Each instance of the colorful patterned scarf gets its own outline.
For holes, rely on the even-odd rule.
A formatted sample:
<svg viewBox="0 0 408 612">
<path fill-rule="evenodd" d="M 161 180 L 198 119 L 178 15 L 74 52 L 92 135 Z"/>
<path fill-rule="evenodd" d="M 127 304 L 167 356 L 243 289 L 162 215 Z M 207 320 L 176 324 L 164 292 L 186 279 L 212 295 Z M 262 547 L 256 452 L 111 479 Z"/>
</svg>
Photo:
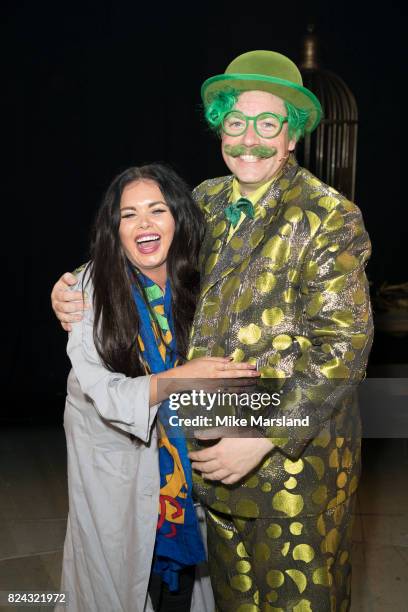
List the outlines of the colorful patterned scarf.
<svg viewBox="0 0 408 612">
<path fill-rule="evenodd" d="M 173 413 L 169 407 L 169 400 L 162 402 L 158 412 L 159 426 L 159 448 L 160 488 L 159 511 L 153 568 L 153 572 L 161 575 L 171 591 L 178 590 L 179 571 L 184 567 L 197 564 L 205 560 L 205 552 L 192 498 L 192 480 L 191 465 L 187 453 L 186 441 L 181 429 L 169 425 L 169 418 Z M 136 286 L 132 284 L 132 291 L 140 319 L 139 344 L 146 371 L 150 373 L 158 373 L 174 367 L 176 363 L 176 345 L 171 304 L 171 289 L 168 279 L 164 292 L 150 279 L 138 272 L 138 279 L 143 287 L 154 318 Z"/>
</svg>

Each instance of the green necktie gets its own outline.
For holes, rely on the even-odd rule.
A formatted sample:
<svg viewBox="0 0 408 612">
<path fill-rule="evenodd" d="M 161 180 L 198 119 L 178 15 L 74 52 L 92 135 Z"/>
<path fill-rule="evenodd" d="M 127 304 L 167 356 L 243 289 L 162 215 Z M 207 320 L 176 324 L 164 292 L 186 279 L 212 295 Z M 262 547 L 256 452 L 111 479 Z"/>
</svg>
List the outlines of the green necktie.
<svg viewBox="0 0 408 612">
<path fill-rule="evenodd" d="M 227 219 L 230 221 L 231 225 L 235 228 L 240 218 L 242 212 L 244 212 L 247 217 L 254 219 L 254 208 L 252 203 L 248 199 L 244 198 L 239 198 L 236 202 L 226 207 L 224 211 Z"/>
</svg>

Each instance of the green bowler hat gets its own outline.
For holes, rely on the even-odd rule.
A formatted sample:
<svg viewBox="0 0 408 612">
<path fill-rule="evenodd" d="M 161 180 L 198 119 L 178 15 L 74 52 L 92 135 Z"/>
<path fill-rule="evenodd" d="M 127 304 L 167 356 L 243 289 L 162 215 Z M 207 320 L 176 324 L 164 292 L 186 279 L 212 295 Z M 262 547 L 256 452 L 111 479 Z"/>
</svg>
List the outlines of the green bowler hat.
<svg viewBox="0 0 408 612">
<path fill-rule="evenodd" d="M 271 93 L 300 108 L 310 111 L 310 117 L 306 127 L 306 132 L 311 132 L 317 127 L 322 115 L 322 110 L 319 100 L 311 91 L 304 87 L 301 74 L 296 65 L 287 57 L 279 53 L 272 51 L 257 50 L 245 53 L 234 59 L 229 65 L 223 74 L 209 78 L 202 84 L 201 93 L 204 104 L 208 105 L 215 94 L 224 89 L 232 88 L 240 91 L 259 90 Z"/>
</svg>

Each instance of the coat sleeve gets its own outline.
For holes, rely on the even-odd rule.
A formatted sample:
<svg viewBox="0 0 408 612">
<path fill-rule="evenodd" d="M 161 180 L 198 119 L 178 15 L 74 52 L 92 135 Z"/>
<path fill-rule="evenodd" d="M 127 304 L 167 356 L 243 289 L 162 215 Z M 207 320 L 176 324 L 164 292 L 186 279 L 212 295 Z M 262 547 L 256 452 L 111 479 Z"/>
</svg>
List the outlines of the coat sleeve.
<svg viewBox="0 0 408 612">
<path fill-rule="evenodd" d="M 267 428 L 263 433 L 288 456 L 296 459 L 309 441 L 317 436 L 326 422 L 341 405 L 346 405 L 354 388 L 364 376 L 368 357 L 372 342 L 373 328 L 368 283 L 364 270 L 371 251 L 370 243 L 359 209 L 347 200 L 342 207 L 342 213 L 338 210 L 331 211 L 324 220 L 308 251 L 301 271 L 300 292 L 302 306 L 303 334 L 295 339 L 301 350 L 291 376 L 286 380 L 282 390 L 282 402 L 277 415 L 302 419 L 308 417 L 309 425 L 301 429 L 302 433 L 288 438 L 284 428 Z"/>
<path fill-rule="evenodd" d="M 151 430 L 159 405 L 149 407 L 150 379 L 149 375 L 132 378 L 128 377 L 123 374 L 109 371 L 102 362 L 97 352 L 93 339 L 93 327 L 94 317 L 92 305 L 92 288 L 89 281 L 83 282 L 85 272 L 81 271 L 78 277 L 78 284 L 71 289 L 76 290 L 86 290 L 91 305 L 90 309 L 85 311 L 82 321 L 73 324 L 69 337 L 67 347 L 67 353 L 72 365 L 73 370 L 83 393 L 91 400 L 102 419 L 123 430 L 137 437 L 144 442 L 148 442 Z"/>
</svg>

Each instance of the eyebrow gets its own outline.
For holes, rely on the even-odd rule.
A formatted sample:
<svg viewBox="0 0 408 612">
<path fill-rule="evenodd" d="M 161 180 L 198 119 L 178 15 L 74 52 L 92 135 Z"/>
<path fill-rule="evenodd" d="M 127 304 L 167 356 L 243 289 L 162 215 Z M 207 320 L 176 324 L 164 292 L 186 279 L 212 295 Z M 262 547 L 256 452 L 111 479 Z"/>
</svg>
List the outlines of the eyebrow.
<svg viewBox="0 0 408 612">
<path fill-rule="evenodd" d="M 148 208 L 151 208 L 157 204 L 166 206 L 168 209 L 168 205 L 163 201 L 153 201 L 155 202 L 151 202 L 148 204 Z M 136 210 L 136 207 L 134 206 L 128 206 L 124 207 L 121 207 L 120 209 L 121 211 L 126 210 Z"/>
</svg>

